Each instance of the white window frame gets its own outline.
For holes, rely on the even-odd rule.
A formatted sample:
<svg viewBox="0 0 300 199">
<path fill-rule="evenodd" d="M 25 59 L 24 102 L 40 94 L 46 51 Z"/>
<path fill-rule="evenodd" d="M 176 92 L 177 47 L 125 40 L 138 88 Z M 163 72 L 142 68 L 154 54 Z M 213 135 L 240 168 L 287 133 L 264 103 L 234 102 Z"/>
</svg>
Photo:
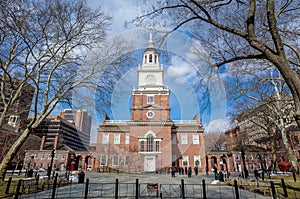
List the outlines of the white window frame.
<svg viewBox="0 0 300 199">
<path fill-rule="evenodd" d="M 147 95 L 147 104 L 154 104 L 154 95 Z"/>
<path fill-rule="evenodd" d="M 189 166 L 189 160 L 188 156 L 184 155 L 186 156 L 182 156 L 182 165 L 183 167 L 188 166 Z M 187 165 L 184 165 L 185 160 L 187 163 Z"/>
<path fill-rule="evenodd" d="M 112 157 L 112 166 L 119 166 L 119 156 L 114 156 Z M 115 161 L 117 161 L 115 162 Z M 116 164 L 115 164 L 116 163 Z"/>
<path fill-rule="evenodd" d="M 100 160 L 100 166 L 107 166 L 107 155 L 101 155 Z M 103 162 L 103 160 L 104 160 L 104 161 Z M 104 163 L 104 164 L 103 165 L 103 163 Z"/>
<path fill-rule="evenodd" d="M 200 135 L 196 134 L 191 135 L 193 136 L 193 144 L 199 144 L 199 136 Z"/>
<path fill-rule="evenodd" d="M 130 138 L 130 134 L 128 133 L 126 133 L 125 138 L 125 144 L 129 144 Z"/>
<path fill-rule="evenodd" d="M 114 134 L 114 144 L 120 144 L 120 136 L 121 138 L 120 134 Z"/>
<path fill-rule="evenodd" d="M 201 160 L 200 155 L 194 155 L 194 164 L 196 167 L 196 161 L 198 160 L 199 161 L 199 165 L 197 166 L 201 167 Z"/>
<path fill-rule="evenodd" d="M 188 138 L 187 134 L 181 134 L 181 144 L 184 145 L 188 144 Z"/>
<path fill-rule="evenodd" d="M 103 134 L 102 137 L 102 144 L 109 144 L 109 134 Z"/>
<path fill-rule="evenodd" d="M 128 166 L 129 164 L 129 156 L 124 156 L 124 166 Z"/>
</svg>

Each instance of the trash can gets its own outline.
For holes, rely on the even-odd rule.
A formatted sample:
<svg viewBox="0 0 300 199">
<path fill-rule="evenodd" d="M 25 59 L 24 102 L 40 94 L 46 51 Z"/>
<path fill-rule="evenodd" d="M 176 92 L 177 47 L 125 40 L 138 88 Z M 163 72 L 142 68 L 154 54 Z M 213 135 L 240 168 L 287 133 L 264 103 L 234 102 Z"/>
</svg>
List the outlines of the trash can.
<svg viewBox="0 0 300 199">
<path fill-rule="evenodd" d="M 220 182 L 224 182 L 224 176 L 223 172 L 219 172 L 219 177 L 220 175 L 219 179 L 220 177 Z"/>
<path fill-rule="evenodd" d="M 85 175 L 86 174 L 82 171 L 78 173 L 78 183 L 84 183 Z"/>
<path fill-rule="evenodd" d="M 33 169 L 30 169 L 28 172 L 27 177 L 33 177 Z"/>
<path fill-rule="evenodd" d="M 216 176 L 216 180 L 219 180 L 220 182 L 220 173 L 217 173 Z"/>
</svg>

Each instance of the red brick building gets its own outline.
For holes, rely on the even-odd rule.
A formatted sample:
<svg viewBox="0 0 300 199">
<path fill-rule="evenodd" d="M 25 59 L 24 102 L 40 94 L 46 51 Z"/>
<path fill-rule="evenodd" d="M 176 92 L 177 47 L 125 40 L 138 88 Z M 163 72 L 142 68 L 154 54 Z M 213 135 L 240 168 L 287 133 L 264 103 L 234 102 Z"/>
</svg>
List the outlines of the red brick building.
<svg viewBox="0 0 300 199">
<path fill-rule="evenodd" d="M 205 158 L 204 131 L 200 123 L 197 115 L 191 120 L 172 121 L 170 117 L 170 112 L 171 108 L 169 102 L 170 90 L 164 87 L 164 69 L 159 63 L 159 53 L 154 47 L 152 40 L 152 36 L 150 33 L 150 39 L 148 43 L 148 48 L 144 51 L 142 65 L 138 67 L 138 88 L 133 90 L 132 93 L 131 119 L 126 121 L 109 120 L 107 116 L 104 117 L 103 123 L 99 125 L 96 152 L 99 159 L 95 166 L 100 169 L 109 168 L 131 172 L 143 172 L 168 171 L 172 166 L 181 167 L 197 167 L 202 171 L 205 166 Z"/>
<path fill-rule="evenodd" d="M 65 119 L 58 116 L 49 116 L 34 130 L 33 134 L 40 136 L 41 140 L 38 144 L 40 150 L 26 150 L 26 155 L 24 161 L 24 167 L 27 169 L 31 168 L 34 169 L 38 169 L 42 168 L 47 169 L 51 162 L 51 157 L 52 150 L 55 150 L 55 154 L 53 158 L 53 169 L 61 171 L 68 170 L 68 169 L 73 170 L 94 168 L 95 157 L 88 151 L 89 147 L 89 143 L 90 135 L 86 132 L 82 132 L 79 127 L 76 126 L 74 122 L 70 122 Z"/>
</svg>

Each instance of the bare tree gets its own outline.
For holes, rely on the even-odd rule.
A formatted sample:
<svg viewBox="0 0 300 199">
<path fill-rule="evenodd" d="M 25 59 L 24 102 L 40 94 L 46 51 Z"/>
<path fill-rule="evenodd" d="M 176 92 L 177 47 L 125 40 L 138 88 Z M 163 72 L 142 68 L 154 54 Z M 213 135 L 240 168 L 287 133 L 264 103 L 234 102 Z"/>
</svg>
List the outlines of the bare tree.
<svg viewBox="0 0 300 199">
<path fill-rule="evenodd" d="M 252 144 L 256 140 L 264 138 L 270 139 L 272 153 L 274 166 L 273 168 L 275 168 L 277 164 L 276 155 L 276 149 L 274 145 L 274 137 L 280 136 L 290 159 L 294 166 L 298 169 L 297 159 L 294 153 L 291 145 L 287 137 L 287 128 L 296 123 L 292 115 L 294 107 L 293 101 L 288 88 L 284 80 L 278 70 L 262 63 L 261 70 L 260 71 L 251 70 L 251 66 L 241 71 L 239 67 L 232 67 L 234 70 L 230 72 L 230 80 L 227 81 L 227 88 L 229 88 L 229 98 L 236 100 L 233 106 L 235 114 L 233 118 L 237 118 L 241 125 L 241 136 L 244 144 Z M 245 78 L 245 73 L 247 74 Z"/>
<path fill-rule="evenodd" d="M 300 18 L 300 2 L 295 0 L 276 1 L 272 0 L 201 0 L 197 1 L 193 0 L 171 0 L 169 1 L 141 1 L 145 4 L 144 9 L 145 13 L 137 18 L 135 22 L 146 23 L 149 18 L 152 24 L 160 25 L 170 27 L 174 31 L 181 28 L 188 32 L 195 38 L 202 42 L 209 54 L 211 59 L 211 66 L 218 67 L 231 63 L 239 61 L 240 64 L 250 61 L 258 67 L 262 60 L 270 63 L 278 69 L 289 88 L 293 98 L 295 109 L 292 115 L 300 128 L 300 86 L 299 69 L 300 63 L 299 40 L 300 30 L 298 25 Z"/>
<path fill-rule="evenodd" d="M 299 41 L 300 30 L 298 25 L 300 18 L 300 2 L 295 0 L 286 0 L 282 1 L 268 0 L 183 0 L 157 1 L 141 1 L 145 4 L 144 11 L 146 12 L 135 20 L 140 23 L 146 23 L 149 18 L 153 24 L 171 27 L 172 31 L 182 28 L 197 39 L 201 41 L 210 55 L 211 61 L 211 66 L 217 67 L 244 59 L 244 63 L 251 59 L 254 64 L 259 65 L 261 60 L 265 60 L 269 62 L 278 69 L 288 86 L 293 97 L 295 109 L 293 115 L 300 128 L 300 81 L 299 70 L 300 62 Z"/>
<path fill-rule="evenodd" d="M 54 109 L 59 103 L 71 101 L 70 100 L 72 90 L 79 87 L 84 88 L 97 86 L 97 78 L 106 78 L 103 73 L 108 73 L 112 74 L 108 78 L 118 78 L 121 74 L 121 70 L 113 70 L 108 66 L 113 66 L 112 60 L 117 60 L 118 64 L 122 59 L 118 57 L 123 54 L 125 48 L 129 48 L 129 45 L 116 40 L 110 43 L 103 43 L 105 38 L 107 29 L 111 21 L 111 17 L 99 9 L 93 10 L 86 5 L 85 1 L 49 0 L 51 1 L 26 0 L 1 1 L 0 14 L 0 56 L 1 80 L 0 84 L 1 92 L 1 100 L 3 107 L 0 119 L 0 127 L 4 125 L 5 120 L 24 87 L 31 85 L 34 89 L 34 94 L 31 109 L 32 119 L 24 128 L 19 138 L 13 145 L 0 164 L 0 178 L 3 180 L 8 163 L 12 160 L 14 156 L 20 149 L 34 128 L 38 126 Z M 91 52 L 97 54 L 92 58 L 86 59 L 87 55 Z M 6 93 L 8 86 L 10 91 Z"/>
</svg>

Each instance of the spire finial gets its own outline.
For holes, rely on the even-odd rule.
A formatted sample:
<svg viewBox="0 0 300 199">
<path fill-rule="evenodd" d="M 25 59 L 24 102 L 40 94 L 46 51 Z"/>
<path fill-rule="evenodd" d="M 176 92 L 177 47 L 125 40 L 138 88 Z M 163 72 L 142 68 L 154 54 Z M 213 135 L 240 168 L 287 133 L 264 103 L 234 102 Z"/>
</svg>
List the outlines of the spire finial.
<svg viewBox="0 0 300 199">
<path fill-rule="evenodd" d="M 148 46 L 149 48 L 153 48 L 154 46 L 152 38 L 152 32 L 155 30 L 153 25 L 152 25 L 148 27 L 150 32 L 149 41 L 148 42 Z"/>
</svg>

